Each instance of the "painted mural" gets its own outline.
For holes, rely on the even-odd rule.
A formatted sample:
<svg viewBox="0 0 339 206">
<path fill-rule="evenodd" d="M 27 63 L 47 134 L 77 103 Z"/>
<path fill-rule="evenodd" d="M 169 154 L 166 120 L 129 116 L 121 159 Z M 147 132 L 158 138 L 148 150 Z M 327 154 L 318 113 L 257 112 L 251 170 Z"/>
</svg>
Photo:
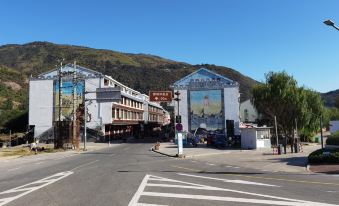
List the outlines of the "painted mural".
<svg viewBox="0 0 339 206">
<path fill-rule="evenodd" d="M 63 80 L 62 83 L 62 87 L 61 92 L 62 90 L 61 101 L 61 120 L 69 120 L 69 121 L 73 119 L 73 84 L 72 80 Z M 54 103 L 55 107 L 54 112 L 55 110 L 54 117 L 55 121 L 57 121 L 59 117 L 59 81 L 55 81 L 54 88 L 55 93 L 54 91 L 55 96 L 54 97 Z M 83 94 L 84 82 L 79 80 L 76 84 L 76 105 L 76 109 L 83 101 Z"/>
<path fill-rule="evenodd" d="M 190 106 L 191 132 L 194 132 L 203 122 L 206 126 L 206 130 L 211 131 L 223 131 L 223 114 L 222 105 L 221 90 L 204 90 L 202 91 L 190 91 Z"/>
</svg>

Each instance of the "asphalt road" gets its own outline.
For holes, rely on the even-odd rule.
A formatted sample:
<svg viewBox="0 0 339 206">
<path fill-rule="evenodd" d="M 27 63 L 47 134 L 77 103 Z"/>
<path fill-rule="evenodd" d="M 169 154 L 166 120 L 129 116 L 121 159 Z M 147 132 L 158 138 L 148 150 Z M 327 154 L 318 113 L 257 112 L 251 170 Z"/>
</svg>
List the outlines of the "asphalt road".
<svg viewBox="0 0 339 206">
<path fill-rule="evenodd" d="M 304 206 L 339 205 L 339 176 L 284 173 L 271 173 L 252 169 L 191 160 L 171 158 L 148 151 L 152 144 L 146 143 L 128 143 L 117 146 L 91 152 L 74 155 L 69 153 L 59 154 L 47 158 L 36 156 L 13 162 L 1 163 L 0 168 L 0 205 L 13 206 L 32 205 L 36 206 L 57 205 L 108 205 L 112 206 L 143 205 L 243 205 L 300 205 Z"/>
</svg>

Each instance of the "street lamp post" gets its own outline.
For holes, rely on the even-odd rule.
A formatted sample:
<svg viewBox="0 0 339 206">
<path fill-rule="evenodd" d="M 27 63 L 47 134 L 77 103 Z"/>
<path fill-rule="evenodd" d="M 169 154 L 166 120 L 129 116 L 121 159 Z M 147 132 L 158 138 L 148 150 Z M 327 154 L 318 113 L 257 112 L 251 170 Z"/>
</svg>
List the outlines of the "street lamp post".
<svg viewBox="0 0 339 206">
<path fill-rule="evenodd" d="M 327 24 L 325 25 L 330 26 L 334 28 L 339 31 L 339 28 L 336 26 L 332 20 L 327 20 L 322 23 Z"/>
<path fill-rule="evenodd" d="M 320 118 L 320 127 L 321 141 L 321 148 L 323 149 L 324 148 L 323 133 L 323 117 L 321 113 Z"/>
<path fill-rule="evenodd" d="M 320 121 L 321 137 L 321 145 L 323 150 L 324 145 L 323 138 L 323 134 L 322 130 L 323 124 L 323 117 L 324 116 L 320 115 Z M 328 19 L 329 20 L 325 20 L 323 23 L 328 26 L 332 27 L 339 31 L 339 29 L 332 20 Z"/>
</svg>

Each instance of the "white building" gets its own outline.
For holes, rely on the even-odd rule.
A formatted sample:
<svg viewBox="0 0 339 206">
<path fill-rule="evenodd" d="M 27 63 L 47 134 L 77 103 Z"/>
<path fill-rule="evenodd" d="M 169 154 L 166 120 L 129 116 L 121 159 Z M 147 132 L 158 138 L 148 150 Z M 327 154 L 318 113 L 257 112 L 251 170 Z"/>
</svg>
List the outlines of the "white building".
<svg viewBox="0 0 339 206">
<path fill-rule="evenodd" d="M 272 128 L 266 127 L 262 127 L 250 126 L 252 127 L 247 127 L 241 128 L 241 148 L 246 149 L 252 149 L 267 148 L 271 148 L 271 139 L 270 129 Z"/>
<path fill-rule="evenodd" d="M 76 75 L 79 80 L 76 87 L 76 103 L 77 107 L 84 103 L 84 99 L 92 99 L 88 103 L 88 128 L 100 131 L 106 136 L 113 137 L 120 137 L 125 134 L 134 134 L 141 131 L 150 130 L 154 127 L 158 127 L 163 124 L 164 116 L 164 110 L 158 103 L 150 102 L 148 96 L 126 86 L 108 76 L 90 69 L 79 66 L 75 66 L 72 64 L 68 64 L 61 68 L 61 72 L 64 74 L 62 78 L 62 100 L 61 104 L 62 108 L 60 121 L 65 121 L 73 119 L 72 101 L 73 99 L 73 78 L 72 73 L 76 73 Z M 34 130 L 34 137 L 38 137 L 47 132 L 53 131 L 53 123 L 59 120 L 58 102 L 59 100 L 59 87 L 58 72 L 59 68 L 43 73 L 35 77 L 31 77 L 29 83 L 29 124 Z M 121 90 L 121 100 L 113 103 L 111 102 L 98 103 L 96 100 L 96 88 L 119 87 Z"/>
<path fill-rule="evenodd" d="M 330 131 L 332 134 L 339 131 L 339 120 L 334 120 L 336 121 L 330 121 L 329 125 L 330 127 Z"/>
<path fill-rule="evenodd" d="M 224 133 L 228 136 L 240 135 L 239 126 L 240 119 L 239 118 L 239 84 L 236 82 L 204 68 L 202 68 L 177 81 L 173 84 L 174 92 L 179 92 L 179 108 L 176 102 L 174 102 L 175 108 L 175 115 L 177 115 L 179 109 L 179 113 L 183 127 L 183 131 L 192 132 L 203 124 L 206 125 L 206 130 Z"/>
</svg>

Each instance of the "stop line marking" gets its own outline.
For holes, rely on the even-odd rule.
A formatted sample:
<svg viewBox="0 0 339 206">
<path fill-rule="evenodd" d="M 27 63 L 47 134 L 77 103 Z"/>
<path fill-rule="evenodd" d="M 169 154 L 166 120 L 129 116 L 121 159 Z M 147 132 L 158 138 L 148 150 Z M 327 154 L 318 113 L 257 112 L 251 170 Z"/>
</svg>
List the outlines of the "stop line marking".
<svg viewBox="0 0 339 206">
<path fill-rule="evenodd" d="M 204 200 L 216 201 L 231 202 L 251 203 L 260 204 L 275 205 L 298 206 L 335 206 L 332 204 L 322 203 L 302 200 L 294 199 L 262 194 L 256 193 L 247 192 L 238 190 L 228 189 L 205 185 L 198 184 L 171 179 L 147 174 L 143 179 L 138 189 L 135 194 L 130 201 L 128 206 L 137 206 L 146 205 L 160 206 L 160 205 L 149 203 L 138 203 L 141 196 L 157 197 L 172 198 L 181 199 Z M 197 190 L 219 191 L 236 193 L 239 194 L 248 195 L 256 197 L 260 197 L 261 199 L 249 198 L 244 198 L 224 196 L 195 195 L 193 194 L 168 193 L 164 192 L 151 192 L 145 191 L 145 187 L 175 188 L 179 188 Z M 204 176 L 188 175 L 184 174 L 184 175 L 197 178 L 210 178 Z M 164 183 L 149 183 L 149 181 L 158 182 L 166 182 Z M 225 181 L 225 179 L 221 179 L 215 178 L 215 180 L 220 180 Z M 269 200 L 263 199 L 261 198 L 269 198 Z M 183 176 L 183 173 L 178 174 Z M 245 184 L 238 182 L 236 183 Z"/>
<path fill-rule="evenodd" d="M 0 196 L 5 195 L 12 194 L 12 192 L 14 196 L 3 198 L 0 199 L 0 206 L 2 206 L 19 198 L 37 190 L 56 182 L 74 173 L 71 171 L 64 171 L 66 172 L 61 172 L 33 182 L 24 185 L 11 189 L 1 192 L 0 191 Z"/>
</svg>

